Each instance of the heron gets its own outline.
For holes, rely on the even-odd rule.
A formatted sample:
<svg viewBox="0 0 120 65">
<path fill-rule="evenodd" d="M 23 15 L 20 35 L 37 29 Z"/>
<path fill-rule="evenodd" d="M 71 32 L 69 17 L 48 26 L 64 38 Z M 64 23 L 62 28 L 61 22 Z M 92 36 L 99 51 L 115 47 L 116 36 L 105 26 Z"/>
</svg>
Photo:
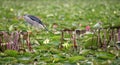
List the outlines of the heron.
<svg viewBox="0 0 120 65">
<path fill-rule="evenodd" d="M 31 15 L 25 14 L 23 17 L 25 21 L 31 25 L 32 26 L 33 26 L 38 29 L 46 29 L 44 30 L 49 31 L 39 18 L 33 15 Z"/>
</svg>

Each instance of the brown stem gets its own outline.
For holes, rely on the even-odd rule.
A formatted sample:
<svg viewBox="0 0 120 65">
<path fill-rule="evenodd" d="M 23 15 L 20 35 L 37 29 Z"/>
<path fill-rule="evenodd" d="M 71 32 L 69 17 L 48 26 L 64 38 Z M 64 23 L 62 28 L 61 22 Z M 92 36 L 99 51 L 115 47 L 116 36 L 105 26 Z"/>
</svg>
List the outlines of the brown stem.
<svg viewBox="0 0 120 65">
<path fill-rule="evenodd" d="M 98 29 L 98 45 L 100 45 L 101 45 L 100 40 L 100 29 Z M 100 46 L 100 47 L 101 47 L 102 46 Z"/>
<path fill-rule="evenodd" d="M 27 40 L 26 38 L 27 45 L 29 49 L 29 51 L 32 51 L 32 49 L 30 41 L 29 33 L 28 31 Z"/>
<path fill-rule="evenodd" d="M 118 41 L 120 41 L 120 27 L 118 30 Z"/>
<path fill-rule="evenodd" d="M 64 48 L 63 47 L 62 44 L 64 44 L 64 31 L 61 31 L 61 38 L 60 49 Z"/>
<path fill-rule="evenodd" d="M 106 38 L 107 40 L 106 35 L 106 29 L 102 30 L 104 31 L 104 39 L 103 44 L 103 48 L 106 49 L 107 42 L 105 41 L 107 41 Z"/>
<path fill-rule="evenodd" d="M 69 31 L 70 36 L 70 40 L 72 43 L 72 31 Z"/>
<path fill-rule="evenodd" d="M 77 47 L 76 36 L 75 32 L 73 32 L 73 41 L 74 47 L 77 51 Z"/>
</svg>

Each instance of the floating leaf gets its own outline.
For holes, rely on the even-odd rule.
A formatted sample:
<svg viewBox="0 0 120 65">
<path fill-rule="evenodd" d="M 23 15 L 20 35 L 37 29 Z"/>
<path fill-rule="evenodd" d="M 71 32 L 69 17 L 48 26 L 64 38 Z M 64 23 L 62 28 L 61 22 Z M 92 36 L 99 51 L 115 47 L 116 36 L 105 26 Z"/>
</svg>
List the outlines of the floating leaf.
<svg viewBox="0 0 120 65">
<path fill-rule="evenodd" d="M 17 59 L 13 57 L 5 57 L 1 59 L 3 60 L 1 61 L 5 61 L 7 64 L 7 62 L 10 63 L 16 63 L 17 61 Z"/>
<path fill-rule="evenodd" d="M 103 59 L 115 59 L 115 55 L 107 52 L 96 52 L 95 56 L 96 54 L 96 57 Z"/>
<path fill-rule="evenodd" d="M 94 51 L 87 49 L 83 49 L 85 50 L 81 50 L 80 53 L 81 54 L 85 56 L 87 56 L 91 54 L 94 54 Z"/>
<path fill-rule="evenodd" d="M 5 50 L 5 52 L 3 52 L 9 56 L 16 57 L 18 53 L 16 50 Z"/>
<path fill-rule="evenodd" d="M 69 61 L 73 63 L 81 60 L 85 60 L 85 57 L 83 56 L 75 56 L 68 58 Z"/>
</svg>

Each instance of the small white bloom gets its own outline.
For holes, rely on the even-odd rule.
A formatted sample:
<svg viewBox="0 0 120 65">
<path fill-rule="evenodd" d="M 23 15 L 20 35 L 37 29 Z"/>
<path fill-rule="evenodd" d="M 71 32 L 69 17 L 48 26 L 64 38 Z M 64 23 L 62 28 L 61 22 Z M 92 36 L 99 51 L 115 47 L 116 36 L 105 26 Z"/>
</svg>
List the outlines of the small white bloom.
<svg viewBox="0 0 120 65">
<path fill-rule="evenodd" d="M 66 48 L 68 48 L 69 44 L 68 42 L 65 43 L 61 45 L 64 46 Z"/>
<path fill-rule="evenodd" d="M 12 8 L 10 8 L 11 13 L 13 11 L 15 10 Z"/>
<path fill-rule="evenodd" d="M 96 11 L 94 10 L 96 9 L 92 9 L 92 12 Z"/>
<path fill-rule="evenodd" d="M 42 42 L 45 44 L 49 43 L 50 40 L 48 39 L 46 39 Z"/>
</svg>

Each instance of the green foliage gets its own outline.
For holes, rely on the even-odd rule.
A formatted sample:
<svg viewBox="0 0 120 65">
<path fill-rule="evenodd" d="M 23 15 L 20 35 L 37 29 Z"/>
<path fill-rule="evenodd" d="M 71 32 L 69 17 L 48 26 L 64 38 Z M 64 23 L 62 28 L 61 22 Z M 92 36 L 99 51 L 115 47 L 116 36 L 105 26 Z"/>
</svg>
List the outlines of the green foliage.
<svg viewBox="0 0 120 65">
<path fill-rule="evenodd" d="M 97 52 L 95 53 L 96 57 L 103 59 L 111 59 L 109 60 L 115 59 L 116 56 L 113 54 L 106 52 Z"/>
<path fill-rule="evenodd" d="M 22 54 L 26 57 L 30 57 L 34 55 L 33 54 L 28 52 L 26 52 Z"/>
<path fill-rule="evenodd" d="M 85 49 L 81 51 L 80 50 L 80 54 L 84 55 L 85 56 L 94 55 L 95 53 L 95 51 L 89 49 Z"/>
<path fill-rule="evenodd" d="M 9 56 L 14 57 L 16 57 L 18 53 L 18 52 L 14 50 L 6 50 L 3 52 Z"/>
<path fill-rule="evenodd" d="M 0 57 L 5 57 L 6 55 L 6 54 L 1 52 L 0 55 Z"/>
<path fill-rule="evenodd" d="M 3 65 L 5 61 L 5 64 L 13 64 L 17 63 L 17 59 L 14 57 L 4 57 L 6 58 L 1 58 L 0 60 L 2 61 L 0 63 L 3 63 Z"/>
<path fill-rule="evenodd" d="M 74 56 L 67 59 L 72 63 L 73 63 L 77 62 L 81 60 L 85 60 L 85 57 L 83 56 Z"/>
<path fill-rule="evenodd" d="M 28 57 L 22 57 L 17 59 L 18 61 L 18 63 L 28 64 L 33 61 Z"/>
<path fill-rule="evenodd" d="M 36 51 L 37 52 L 31 53 L 27 52 L 18 55 L 18 52 L 13 50 L 7 50 L 2 54 L 0 51 L 0 65 L 11 64 L 13 64 L 8 61 L 14 61 L 18 63 L 27 65 L 28 64 L 33 63 L 34 58 L 37 58 L 39 63 L 37 64 L 44 65 L 76 65 L 76 62 L 80 63 L 80 65 L 92 65 L 92 63 L 95 65 L 110 65 L 106 63 L 108 63 L 108 59 L 111 63 L 113 61 L 112 65 L 117 65 L 119 59 L 117 59 L 114 61 L 116 55 L 110 53 L 104 52 L 98 52 L 98 47 L 97 38 L 93 36 L 95 35 L 89 34 L 91 35 L 86 35 L 79 40 L 76 41 L 78 41 L 81 49 L 77 51 L 81 53 L 80 54 L 76 52 L 74 53 L 72 46 L 73 45 L 71 41 L 65 41 L 65 44 L 63 44 L 64 48 L 62 50 L 58 48 L 60 43 L 61 35 L 60 33 L 56 34 L 46 33 L 46 31 L 37 31 L 32 27 L 28 26 L 22 18 L 21 20 L 21 16 L 25 14 L 31 14 L 36 16 L 41 19 L 46 26 L 49 30 L 54 31 L 53 26 L 54 22 L 55 23 L 59 26 L 55 29 L 58 33 L 60 30 L 67 29 L 86 29 L 84 28 L 88 25 L 92 28 L 95 23 L 99 21 L 103 22 L 103 27 L 118 26 L 120 25 L 120 21 L 119 23 L 120 17 L 120 7 L 119 0 L 32 0 L 28 1 L 24 0 L 3 0 L 5 1 L 0 0 L 0 30 L 9 31 L 11 32 L 16 30 L 23 31 L 31 31 L 32 33 L 30 36 L 30 40 L 32 45 L 32 49 Z M 48 43 L 44 44 L 44 40 L 45 42 L 47 38 L 49 41 Z M 103 31 L 101 34 L 101 37 L 103 37 L 104 33 Z M 67 33 L 65 37 L 70 37 Z M 108 38 L 109 34 L 107 34 L 107 40 L 108 42 Z M 119 53 L 119 51 L 117 50 L 115 51 Z M 18 65 L 16 64 L 12 63 L 14 64 L 12 65 Z M 82 24 L 82 26 L 79 25 Z M 109 51 L 111 50 L 106 50 Z"/>
<path fill-rule="evenodd" d="M 33 55 L 33 54 L 26 52 L 22 54 L 17 56 L 16 59 L 17 57 L 18 63 L 28 64 L 33 61 L 33 57 L 32 59 Z"/>
<path fill-rule="evenodd" d="M 80 45 L 82 45 L 86 48 L 92 48 L 96 49 L 98 45 L 97 46 L 98 42 L 97 44 L 97 38 L 93 35 L 95 34 L 88 34 L 84 35 L 84 37 L 82 39 L 82 44 Z"/>
<path fill-rule="evenodd" d="M 120 60 L 119 62 L 120 58 L 119 58 L 115 60 L 109 65 L 120 65 Z"/>
</svg>

